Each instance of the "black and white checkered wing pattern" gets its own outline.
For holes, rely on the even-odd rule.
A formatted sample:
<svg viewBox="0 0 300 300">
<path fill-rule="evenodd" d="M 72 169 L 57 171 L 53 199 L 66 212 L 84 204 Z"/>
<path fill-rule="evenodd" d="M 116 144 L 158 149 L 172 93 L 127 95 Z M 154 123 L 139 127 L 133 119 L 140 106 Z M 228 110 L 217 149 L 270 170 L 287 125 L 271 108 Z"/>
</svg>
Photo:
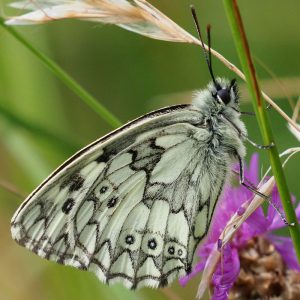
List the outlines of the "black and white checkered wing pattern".
<svg viewBox="0 0 300 300">
<path fill-rule="evenodd" d="M 207 151 L 206 142 L 209 132 L 201 126 L 203 121 L 201 113 L 192 106 L 184 105 L 161 110 L 147 115 L 128 124 L 116 131 L 88 146 L 76 154 L 45 180 L 24 202 L 12 219 L 12 235 L 16 241 L 44 258 L 94 272 L 101 281 L 108 283 L 121 282 L 129 288 L 137 288 L 143 286 L 157 287 L 167 285 L 176 277 L 184 275 L 191 270 L 195 249 L 208 230 L 215 203 L 222 189 L 227 168 L 222 157 L 211 156 Z M 208 172 L 212 168 L 218 168 L 218 172 Z"/>
</svg>

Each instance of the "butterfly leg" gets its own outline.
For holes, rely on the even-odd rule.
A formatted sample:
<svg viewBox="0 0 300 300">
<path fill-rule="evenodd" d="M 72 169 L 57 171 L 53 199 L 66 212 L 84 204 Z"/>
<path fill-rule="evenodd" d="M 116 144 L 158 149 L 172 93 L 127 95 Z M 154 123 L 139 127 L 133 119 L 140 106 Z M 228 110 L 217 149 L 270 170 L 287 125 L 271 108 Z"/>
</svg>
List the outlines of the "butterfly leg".
<svg viewBox="0 0 300 300">
<path fill-rule="evenodd" d="M 294 226 L 294 223 L 288 223 L 288 222 L 278 206 L 278 205 L 273 202 L 271 197 L 269 196 L 267 196 L 257 190 L 257 188 L 251 183 L 249 184 L 248 180 L 245 180 L 244 175 L 244 164 L 242 159 L 240 155 L 235 150 L 235 155 L 238 159 L 239 163 L 239 180 L 241 185 L 242 185 L 255 194 L 259 196 L 268 202 L 275 210 L 277 212 L 284 223 L 289 226 Z"/>
<path fill-rule="evenodd" d="M 248 182 L 246 183 L 247 180 L 245 180 L 244 173 L 244 164 L 242 159 L 238 153 L 236 151 L 236 155 L 238 159 L 239 163 L 239 181 L 241 185 L 242 185 L 255 194 L 259 196 L 268 201 L 270 201 L 270 197 L 263 194 L 258 191 L 254 185 L 248 183 Z"/>
<path fill-rule="evenodd" d="M 255 113 L 254 112 L 250 112 L 240 111 L 241 116 L 242 115 L 251 116 L 255 116 Z M 272 109 L 272 105 L 270 104 L 269 103 L 266 107 L 267 111 L 268 110 Z"/>
<path fill-rule="evenodd" d="M 245 112 L 243 111 L 239 113 L 242 115 L 251 116 L 255 116 L 255 113 L 253 112 Z"/>
<path fill-rule="evenodd" d="M 248 111 L 240 111 L 240 114 L 244 116 L 255 116 L 255 113 L 251 111 L 250 112 Z M 268 104 L 266 107 L 266 110 L 268 110 L 272 109 L 273 106 L 269 103 Z"/>
<path fill-rule="evenodd" d="M 225 120 L 233 126 L 238 133 L 240 137 L 242 137 L 250 143 L 250 144 L 259 149 L 267 150 L 273 147 L 274 147 L 275 144 L 272 142 L 268 145 L 261 145 L 254 142 L 250 139 L 242 132 L 241 131 L 236 125 L 223 115 L 221 115 L 224 120 Z"/>
<path fill-rule="evenodd" d="M 242 134 L 242 135 L 250 144 L 259 149 L 266 150 L 270 149 L 270 148 L 274 147 L 275 144 L 272 142 L 268 145 L 261 145 L 254 142 L 245 135 Z"/>
</svg>

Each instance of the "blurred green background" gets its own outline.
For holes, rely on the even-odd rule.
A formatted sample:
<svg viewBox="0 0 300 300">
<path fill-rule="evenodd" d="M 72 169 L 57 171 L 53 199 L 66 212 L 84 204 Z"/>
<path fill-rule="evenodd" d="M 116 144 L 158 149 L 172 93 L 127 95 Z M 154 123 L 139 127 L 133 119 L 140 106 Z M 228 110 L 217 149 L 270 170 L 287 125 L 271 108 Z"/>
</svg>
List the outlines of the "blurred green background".
<svg viewBox="0 0 300 300">
<path fill-rule="evenodd" d="M 186 44 L 179 44 L 153 40 L 126 31 L 117 27 L 88 22 L 68 20 L 42 25 L 15 28 L 34 45 L 54 60 L 123 122 L 130 120 L 154 109 L 173 104 L 190 101 L 192 91 L 205 86 L 210 79 L 200 48 Z M 81 147 L 113 129 L 97 115 L 49 71 L 27 49 L 0 27 L 0 183 L 11 184 L 25 196 L 43 180 L 50 172 Z M 0 187 L 0 299 L 26 300 L 45 299 L 123 299 L 194 299 L 200 278 L 195 278 L 185 289 L 174 283 L 169 289 L 159 290 L 143 289 L 135 293 L 118 286 L 109 288 L 99 282 L 94 275 L 46 261 L 20 247 L 10 238 L 10 218 L 23 199 Z M 265 90 L 290 116 L 293 111 L 287 96 L 295 102 L 300 93 L 300 59 L 299 18 L 300 4 L 299 0 L 274 1 L 270 0 L 239 1 L 251 48 L 254 54 L 275 73 L 276 80 L 260 65 L 256 64 L 261 84 Z M 238 66 L 238 60 L 222 4 L 219 0 L 195 2 L 203 28 L 208 23 L 212 24 L 213 47 Z M 150 2 L 191 33 L 195 33 L 189 9 L 190 0 L 152 0 Z M 299 144 L 287 129 L 286 122 L 272 109 L 269 114 L 280 151 Z M 300 193 L 299 176 L 300 159 L 296 156 L 286 168 L 286 174 L 289 187 L 299 200 Z M 244 117 L 251 138 L 258 142 L 262 141 L 255 118 Z M 213 59 L 214 73 L 220 76 L 235 77 L 222 63 Z M 239 79 L 242 91 L 242 110 L 252 110 L 244 85 Z M 8 1 L 1 0 L 1 9 L 7 16 L 19 13 L 7 7 Z M 265 153 L 260 151 L 262 171 L 268 167 L 268 161 Z M 256 150 L 249 145 L 247 161 Z"/>
</svg>

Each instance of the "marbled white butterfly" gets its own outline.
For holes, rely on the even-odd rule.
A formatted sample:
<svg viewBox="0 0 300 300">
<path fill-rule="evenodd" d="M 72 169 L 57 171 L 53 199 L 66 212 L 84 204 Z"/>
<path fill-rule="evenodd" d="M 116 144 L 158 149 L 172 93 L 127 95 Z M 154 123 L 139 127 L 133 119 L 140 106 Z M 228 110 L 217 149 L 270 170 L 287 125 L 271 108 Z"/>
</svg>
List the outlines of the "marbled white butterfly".
<svg viewBox="0 0 300 300">
<path fill-rule="evenodd" d="M 247 138 L 244 123 L 240 120 L 239 99 L 236 82 L 214 77 L 212 72 L 210 52 L 205 53 L 212 79 L 207 88 L 198 92 L 195 96 L 192 104 L 171 106 L 150 113 L 131 122 L 96 141 L 79 151 L 56 170 L 39 186 L 29 196 L 13 216 L 11 227 L 13 238 L 19 243 L 42 257 L 59 263 L 94 272 L 99 279 L 108 284 L 121 281 L 128 288 L 138 288 L 142 286 L 160 287 L 170 284 L 176 277 L 185 275 L 191 271 L 197 246 L 208 232 L 216 203 L 229 176 L 231 164 L 237 160 L 240 164 L 240 180 L 243 185 L 243 166 L 242 161 L 245 155 L 243 140 Z"/>
</svg>

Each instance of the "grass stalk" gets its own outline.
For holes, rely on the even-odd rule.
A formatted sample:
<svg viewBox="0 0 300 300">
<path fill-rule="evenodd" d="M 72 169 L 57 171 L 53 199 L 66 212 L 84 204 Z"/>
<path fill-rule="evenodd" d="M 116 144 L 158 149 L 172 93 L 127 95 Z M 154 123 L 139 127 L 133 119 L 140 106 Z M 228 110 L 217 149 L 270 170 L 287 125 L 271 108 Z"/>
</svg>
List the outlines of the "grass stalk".
<svg viewBox="0 0 300 300">
<path fill-rule="evenodd" d="M 262 97 L 251 55 L 242 20 L 237 2 L 237 0 L 223 0 L 229 23 L 235 44 L 244 73 L 245 74 L 249 92 L 252 98 L 254 108 L 264 143 L 268 145 L 274 142 L 275 146 L 269 149 L 268 153 L 272 170 L 274 175 L 281 199 L 287 220 L 290 224 L 294 223 L 296 225 L 288 227 L 292 239 L 299 263 L 300 263 L 300 231 L 297 218 L 293 206 L 280 159 L 279 155 L 271 128 L 267 113 L 266 114 L 265 104 Z"/>
<path fill-rule="evenodd" d="M 18 40 L 24 46 L 32 53 L 43 62 L 46 67 L 51 71 L 67 86 L 84 102 L 96 113 L 104 120 L 110 125 L 114 128 L 119 127 L 122 123 L 105 107 L 83 88 L 69 75 L 58 65 L 47 56 L 40 51 L 36 48 L 20 34 L 16 31 L 13 27 L 5 25 L 5 19 L 0 16 L 0 25 L 8 32 Z"/>
</svg>

